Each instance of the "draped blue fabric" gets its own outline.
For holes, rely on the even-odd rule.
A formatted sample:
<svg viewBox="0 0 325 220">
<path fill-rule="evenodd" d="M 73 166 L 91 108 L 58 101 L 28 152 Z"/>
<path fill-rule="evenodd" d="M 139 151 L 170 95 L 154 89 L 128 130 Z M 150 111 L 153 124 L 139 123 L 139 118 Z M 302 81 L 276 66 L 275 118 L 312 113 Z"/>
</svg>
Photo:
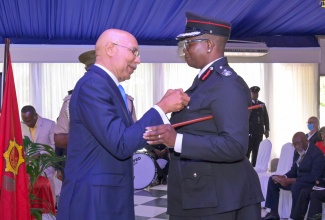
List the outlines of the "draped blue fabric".
<svg viewBox="0 0 325 220">
<path fill-rule="evenodd" d="M 251 38 L 280 35 L 287 36 L 302 36 L 325 35 L 325 7 L 321 7 L 322 0 L 230 0 L 113 0 L 0 0 L 0 43 L 4 43 L 4 38 L 11 38 L 11 43 L 30 44 L 94 44 L 100 33 L 109 28 L 117 28 L 126 30 L 134 34 L 141 44 L 156 44 L 161 45 L 176 44 L 175 37 L 184 30 L 185 21 L 185 12 L 189 11 L 229 21 L 233 24 L 231 39 Z"/>
</svg>

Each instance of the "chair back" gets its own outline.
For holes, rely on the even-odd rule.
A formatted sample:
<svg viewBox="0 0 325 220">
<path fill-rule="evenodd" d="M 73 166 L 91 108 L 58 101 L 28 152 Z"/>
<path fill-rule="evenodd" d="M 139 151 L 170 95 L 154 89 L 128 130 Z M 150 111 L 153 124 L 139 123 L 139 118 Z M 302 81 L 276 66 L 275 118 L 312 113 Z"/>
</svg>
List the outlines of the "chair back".
<svg viewBox="0 0 325 220">
<path fill-rule="evenodd" d="M 257 158 L 256 162 L 256 166 L 254 167 L 255 171 L 259 173 L 263 172 L 267 172 L 268 165 L 270 160 L 271 152 L 272 148 L 272 144 L 270 140 L 266 139 L 264 139 L 264 140 L 260 142 Z"/>
<path fill-rule="evenodd" d="M 282 175 L 289 171 L 291 168 L 293 161 L 294 152 L 295 150 L 292 144 L 292 143 L 289 142 L 285 144 L 282 147 L 278 164 L 276 172 L 277 174 Z"/>
</svg>

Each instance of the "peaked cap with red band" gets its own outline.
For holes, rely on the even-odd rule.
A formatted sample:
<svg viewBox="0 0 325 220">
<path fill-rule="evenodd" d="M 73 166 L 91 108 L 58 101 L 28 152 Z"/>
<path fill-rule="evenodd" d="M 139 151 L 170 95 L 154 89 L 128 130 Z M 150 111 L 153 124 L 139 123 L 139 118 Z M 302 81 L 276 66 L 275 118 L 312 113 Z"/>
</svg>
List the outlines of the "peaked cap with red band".
<svg viewBox="0 0 325 220">
<path fill-rule="evenodd" d="M 228 38 L 230 37 L 231 28 L 231 24 L 225 21 L 215 19 L 215 18 L 204 17 L 190 12 L 186 12 L 186 16 L 187 20 L 185 29 L 185 33 L 180 34 L 175 38 L 178 40 L 183 40 L 186 38 L 193 37 L 205 34 L 209 34 L 221 36 Z"/>
</svg>

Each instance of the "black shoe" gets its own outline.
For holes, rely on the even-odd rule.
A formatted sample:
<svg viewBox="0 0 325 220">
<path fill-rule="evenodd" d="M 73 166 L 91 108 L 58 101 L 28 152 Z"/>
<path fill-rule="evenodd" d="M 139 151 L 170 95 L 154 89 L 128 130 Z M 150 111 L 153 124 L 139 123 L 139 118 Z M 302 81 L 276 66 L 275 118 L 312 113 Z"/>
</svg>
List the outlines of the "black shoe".
<svg viewBox="0 0 325 220">
<path fill-rule="evenodd" d="M 271 212 L 267 214 L 266 215 L 264 218 L 264 220 L 280 220 L 280 217 L 278 213 Z"/>
</svg>

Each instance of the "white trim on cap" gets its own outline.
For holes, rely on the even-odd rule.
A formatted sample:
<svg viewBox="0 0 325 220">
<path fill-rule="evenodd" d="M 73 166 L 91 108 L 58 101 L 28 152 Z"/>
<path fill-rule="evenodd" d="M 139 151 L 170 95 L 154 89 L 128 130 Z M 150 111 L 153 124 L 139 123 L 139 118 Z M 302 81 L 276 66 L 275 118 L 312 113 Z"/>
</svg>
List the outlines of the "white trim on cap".
<svg viewBox="0 0 325 220">
<path fill-rule="evenodd" d="M 184 33 L 178 35 L 176 38 L 181 38 L 192 37 L 197 36 L 203 34 L 201 32 L 197 31 L 194 32 Z"/>
</svg>

